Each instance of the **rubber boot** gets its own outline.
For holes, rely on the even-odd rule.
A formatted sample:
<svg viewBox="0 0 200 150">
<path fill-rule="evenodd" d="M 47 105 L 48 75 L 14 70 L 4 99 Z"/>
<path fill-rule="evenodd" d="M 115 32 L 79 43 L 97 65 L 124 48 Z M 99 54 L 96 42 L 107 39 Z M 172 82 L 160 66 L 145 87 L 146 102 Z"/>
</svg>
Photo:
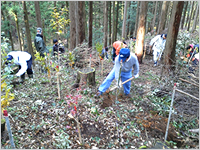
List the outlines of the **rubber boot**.
<svg viewBox="0 0 200 150">
<path fill-rule="evenodd" d="M 30 78 L 33 78 L 33 74 L 28 74 L 29 79 Z"/>
<path fill-rule="evenodd" d="M 25 80 L 25 74 L 21 75 L 21 81 L 19 81 L 23 83 Z"/>
</svg>

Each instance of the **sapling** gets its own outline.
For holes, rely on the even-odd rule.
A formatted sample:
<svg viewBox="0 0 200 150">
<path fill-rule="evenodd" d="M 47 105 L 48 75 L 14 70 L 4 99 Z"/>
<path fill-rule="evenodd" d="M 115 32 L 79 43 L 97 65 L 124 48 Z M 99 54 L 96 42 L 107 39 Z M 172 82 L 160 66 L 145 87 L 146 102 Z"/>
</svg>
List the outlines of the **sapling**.
<svg viewBox="0 0 200 150">
<path fill-rule="evenodd" d="M 80 95 L 78 95 L 74 96 L 70 95 L 65 96 L 67 97 L 67 102 L 68 106 L 71 110 L 70 109 L 70 114 L 68 114 L 68 118 L 69 117 L 75 120 L 77 124 L 78 131 L 80 143 L 82 144 L 82 140 L 81 136 L 80 127 L 78 119 L 77 110 L 78 99 L 83 97 Z"/>
<path fill-rule="evenodd" d="M 57 72 L 56 74 L 57 76 L 57 81 L 58 95 L 58 99 L 61 99 L 60 92 L 60 78 L 58 77 L 62 74 L 59 72 L 59 66 L 55 66 L 57 67 L 55 68 Z"/>
<path fill-rule="evenodd" d="M 102 50 L 103 46 L 103 44 L 100 44 L 99 42 L 97 43 L 96 44 L 96 49 L 98 53 L 99 57 L 99 58 L 101 58 L 100 54 Z M 101 60 L 102 59 L 99 59 L 99 67 L 100 69 Z M 102 64 L 102 69 L 103 67 L 103 62 Z M 100 71 L 103 72 L 103 71 L 104 70 Z"/>
<path fill-rule="evenodd" d="M 9 91 L 11 91 L 11 87 L 9 87 L 5 81 L 6 80 L 2 80 L 1 83 L 1 92 L 4 91 L 5 93 L 6 94 L 2 94 L 1 97 L 1 109 L 2 111 L 6 109 L 7 107 L 8 105 L 9 107 L 9 102 L 14 99 L 14 94 Z"/>
<path fill-rule="evenodd" d="M 74 53 L 73 55 L 72 52 L 69 52 L 69 57 L 68 58 L 70 61 L 69 65 L 73 70 L 73 67 L 72 67 L 74 63 L 75 59 Z"/>
<path fill-rule="evenodd" d="M 39 52 L 35 52 L 37 53 L 33 56 L 35 56 L 35 61 L 39 63 L 40 66 L 41 64 L 41 69 L 45 69 L 46 67 L 46 53 L 44 53 L 45 57 L 41 57 Z"/>
<path fill-rule="evenodd" d="M 46 67 L 48 74 L 48 79 L 49 77 L 50 86 L 52 84 L 51 81 L 51 69 L 52 61 L 50 60 L 50 56 L 51 55 L 47 54 L 47 58 L 46 61 L 47 67 Z"/>
</svg>

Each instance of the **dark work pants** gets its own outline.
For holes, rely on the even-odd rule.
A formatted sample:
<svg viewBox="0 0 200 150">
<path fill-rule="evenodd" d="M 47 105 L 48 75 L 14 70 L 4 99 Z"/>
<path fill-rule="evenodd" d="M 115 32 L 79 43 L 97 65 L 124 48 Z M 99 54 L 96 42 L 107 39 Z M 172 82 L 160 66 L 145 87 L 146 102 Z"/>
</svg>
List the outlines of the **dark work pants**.
<svg viewBox="0 0 200 150">
<path fill-rule="evenodd" d="M 27 70 L 27 74 L 30 75 L 34 74 L 33 73 L 31 66 L 32 66 L 32 55 L 30 59 L 30 60 L 27 61 L 27 66 L 28 66 Z M 22 77 L 20 78 L 25 79 L 25 73 L 20 76 Z M 19 64 L 19 69 L 20 71 L 21 67 Z"/>
<path fill-rule="evenodd" d="M 113 46 L 113 60 L 114 62 L 116 55 L 117 57 L 116 53 L 116 50 Z"/>
</svg>

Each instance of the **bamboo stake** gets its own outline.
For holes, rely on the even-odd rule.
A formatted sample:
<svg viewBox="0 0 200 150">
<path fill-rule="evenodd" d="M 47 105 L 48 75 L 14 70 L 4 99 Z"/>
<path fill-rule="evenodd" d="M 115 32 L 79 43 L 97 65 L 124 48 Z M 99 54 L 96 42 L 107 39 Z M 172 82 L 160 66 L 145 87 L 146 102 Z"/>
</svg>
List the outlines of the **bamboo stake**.
<svg viewBox="0 0 200 150">
<path fill-rule="evenodd" d="M 5 110 L 3 111 L 6 122 L 6 124 L 8 132 L 10 142 L 12 150 L 13 149 L 15 149 L 15 146 L 13 138 L 11 129 L 9 120 L 8 115 L 8 114 L 7 110 Z"/>
<path fill-rule="evenodd" d="M 181 78 L 178 78 L 183 81 L 191 84 L 198 87 L 200 86 L 196 84 L 188 81 Z"/>
<path fill-rule="evenodd" d="M 175 82 L 173 90 L 172 99 L 171 103 L 169 116 L 166 130 L 165 136 L 165 140 L 164 141 L 168 140 L 167 139 L 168 132 L 169 124 L 171 116 L 173 104 L 174 98 L 176 88 L 176 84 Z"/>
<path fill-rule="evenodd" d="M 177 89 L 175 90 L 181 93 L 191 97 L 197 100 L 199 100 L 199 98 L 197 98 L 183 91 Z"/>
</svg>

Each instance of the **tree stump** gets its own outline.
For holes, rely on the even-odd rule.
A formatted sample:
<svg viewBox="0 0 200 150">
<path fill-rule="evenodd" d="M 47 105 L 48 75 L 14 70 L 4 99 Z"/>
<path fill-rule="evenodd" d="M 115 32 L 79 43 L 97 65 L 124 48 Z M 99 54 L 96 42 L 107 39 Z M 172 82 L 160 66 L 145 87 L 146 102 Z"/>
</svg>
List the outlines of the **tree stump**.
<svg viewBox="0 0 200 150">
<path fill-rule="evenodd" d="M 94 86 L 96 85 L 95 78 L 95 69 L 93 68 L 87 67 L 89 68 L 84 68 L 79 70 L 77 73 L 77 82 L 75 82 L 79 84 L 79 87 L 86 86 L 86 85 L 90 86 Z"/>
</svg>

